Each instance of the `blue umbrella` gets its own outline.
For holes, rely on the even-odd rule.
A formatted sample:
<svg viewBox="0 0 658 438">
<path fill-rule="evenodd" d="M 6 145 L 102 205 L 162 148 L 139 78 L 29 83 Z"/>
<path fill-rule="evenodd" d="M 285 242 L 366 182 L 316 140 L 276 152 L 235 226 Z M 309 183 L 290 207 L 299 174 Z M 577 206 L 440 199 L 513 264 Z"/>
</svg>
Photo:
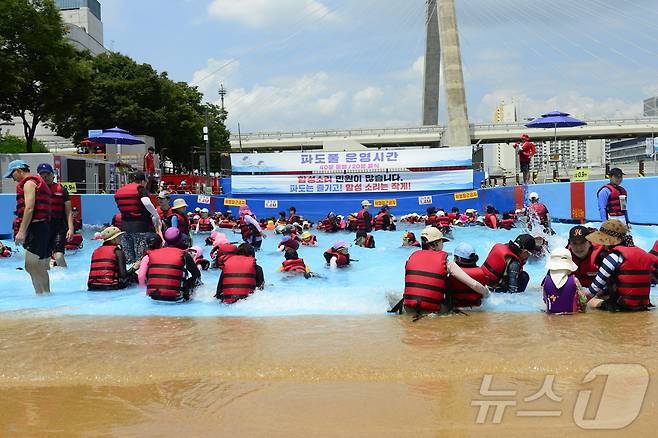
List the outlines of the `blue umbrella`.
<svg viewBox="0 0 658 438">
<path fill-rule="evenodd" d="M 97 143 L 121 145 L 127 145 L 144 144 L 144 142 L 130 133 L 126 130 L 117 127 L 109 129 L 105 129 L 101 134 L 94 135 L 89 137 L 88 140 L 93 141 Z"/>
<path fill-rule="evenodd" d="M 554 111 L 543 115 L 526 124 L 526 127 L 533 128 L 554 128 L 555 132 L 555 140 L 557 143 L 557 128 L 574 127 L 586 125 L 586 122 L 583 121 L 570 116 L 570 114 L 558 111 Z"/>
</svg>

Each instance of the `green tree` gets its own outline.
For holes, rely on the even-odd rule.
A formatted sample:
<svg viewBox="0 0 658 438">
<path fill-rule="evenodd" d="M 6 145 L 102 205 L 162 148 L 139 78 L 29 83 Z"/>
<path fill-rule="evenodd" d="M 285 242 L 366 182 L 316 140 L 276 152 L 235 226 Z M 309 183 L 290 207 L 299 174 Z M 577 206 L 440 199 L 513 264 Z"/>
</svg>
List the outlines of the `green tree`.
<svg viewBox="0 0 658 438">
<path fill-rule="evenodd" d="M 0 136 L 0 153 L 7 154 L 14 154 L 23 153 L 27 152 L 26 147 L 26 141 L 25 139 L 10 135 L 5 136 Z M 45 145 L 38 140 L 34 140 L 32 146 L 33 152 L 40 153 L 47 153 L 49 152 Z"/>
<path fill-rule="evenodd" d="M 27 152 L 32 152 L 34 135 L 38 124 L 66 112 L 83 98 L 88 89 L 88 73 L 87 64 L 81 60 L 76 49 L 65 39 L 66 30 L 57 8 L 52 0 L 1 0 L 0 29 L 0 118 L 7 120 L 14 116 L 21 117 Z"/>
<path fill-rule="evenodd" d="M 217 105 L 210 103 L 206 103 L 205 108 L 208 114 L 209 135 L 211 152 L 210 167 L 211 172 L 219 172 L 221 170 L 221 156 L 230 152 L 230 131 L 226 128 L 225 124 L 228 114 L 226 110 Z"/>
</svg>

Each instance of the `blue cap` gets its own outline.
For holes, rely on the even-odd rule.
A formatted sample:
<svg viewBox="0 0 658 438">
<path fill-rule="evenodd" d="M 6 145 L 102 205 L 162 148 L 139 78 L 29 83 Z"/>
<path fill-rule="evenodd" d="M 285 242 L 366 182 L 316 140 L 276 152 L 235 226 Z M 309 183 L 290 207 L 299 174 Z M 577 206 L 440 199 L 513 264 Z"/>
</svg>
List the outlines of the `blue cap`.
<svg viewBox="0 0 658 438">
<path fill-rule="evenodd" d="M 457 246 L 453 252 L 454 255 L 464 259 L 470 259 L 473 254 L 475 254 L 475 251 L 473 247 L 469 244 L 465 242 L 462 242 Z"/>
<path fill-rule="evenodd" d="M 46 163 L 42 163 L 38 165 L 37 169 L 37 173 L 39 173 L 40 174 L 45 172 L 54 174 L 54 172 L 53 168 L 50 164 Z"/>
<path fill-rule="evenodd" d="M 14 160 L 9 163 L 9 164 L 6 172 L 4 176 L 6 178 L 11 178 L 14 171 L 17 170 L 21 169 L 25 170 L 29 170 L 29 165 L 23 160 Z"/>
</svg>

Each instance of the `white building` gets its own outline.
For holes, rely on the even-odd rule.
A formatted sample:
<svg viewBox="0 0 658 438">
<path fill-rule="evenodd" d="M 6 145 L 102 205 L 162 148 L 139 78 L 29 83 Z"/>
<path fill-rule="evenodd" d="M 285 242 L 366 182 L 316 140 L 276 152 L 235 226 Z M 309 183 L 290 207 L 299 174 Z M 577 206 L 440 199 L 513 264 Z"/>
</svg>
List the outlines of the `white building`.
<svg viewBox="0 0 658 438">
<path fill-rule="evenodd" d="M 516 163 L 515 149 L 510 145 L 503 142 L 498 144 L 487 144 L 483 146 L 484 150 L 484 170 L 490 175 L 500 175 L 511 174 L 515 173 Z M 510 103 L 501 102 L 496 108 L 493 115 L 493 123 L 511 123 L 519 121 L 518 105 L 513 101 Z"/>
</svg>

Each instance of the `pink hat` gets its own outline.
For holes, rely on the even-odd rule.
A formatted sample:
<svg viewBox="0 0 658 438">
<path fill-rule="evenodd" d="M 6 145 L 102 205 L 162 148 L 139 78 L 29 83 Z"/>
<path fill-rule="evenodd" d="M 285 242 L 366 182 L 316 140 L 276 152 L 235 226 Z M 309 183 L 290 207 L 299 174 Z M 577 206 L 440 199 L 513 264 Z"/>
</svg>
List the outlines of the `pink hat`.
<svg viewBox="0 0 658 438">
<path fill-rule="evenodd" d="M 214 231 L 212 231 L 209 236 L 211 241 L 214 241 L 216 237 L 218 234 L 218 232 Z"/>
<path fill-rule="evenodd" d="M 224 233 L 216 233 L 216 235 L 214 239 L 213 244 L 217 246 L 223 244 L 229 243 L 229 241 Z"/>
<path fill-rule="evenodd" d="M 188 251 L 194 252 L 195 253 L 197 258 L 202 258 L 203 256 L 203 250 L 201 247 L 197 246 L 191 246 Z"/>
<path fill-rule="evenodd" d="M 336 250 L 343 248 L 349 248 L 350 246 L 350 244 L 344 241 L 339 241 L 335 243 L 332 248 Z"/>
</svg>

